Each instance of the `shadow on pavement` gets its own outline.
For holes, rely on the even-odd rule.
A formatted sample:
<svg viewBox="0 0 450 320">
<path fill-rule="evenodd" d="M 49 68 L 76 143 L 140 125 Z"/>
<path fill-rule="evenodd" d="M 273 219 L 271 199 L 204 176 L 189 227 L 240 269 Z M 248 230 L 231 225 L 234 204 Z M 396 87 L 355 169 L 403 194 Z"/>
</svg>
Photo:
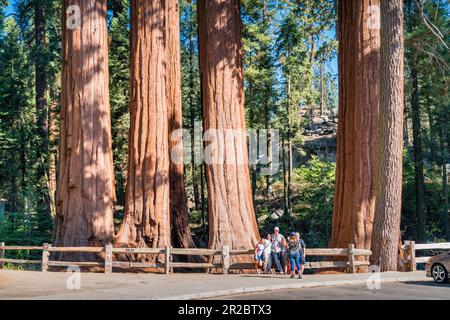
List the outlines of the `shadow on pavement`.
<svg viewBox="0 0 450 320">
<path fill-rule="evenodd" d="M 440 284 L 436 283 L 432 280 L 428 281 L 411 281 L 401 282 L 405 284 L 419 285 L 433 287 L 442 287 L 449 288 L 450 290 L 450 283 L 442 284 Z"/>
</svg>

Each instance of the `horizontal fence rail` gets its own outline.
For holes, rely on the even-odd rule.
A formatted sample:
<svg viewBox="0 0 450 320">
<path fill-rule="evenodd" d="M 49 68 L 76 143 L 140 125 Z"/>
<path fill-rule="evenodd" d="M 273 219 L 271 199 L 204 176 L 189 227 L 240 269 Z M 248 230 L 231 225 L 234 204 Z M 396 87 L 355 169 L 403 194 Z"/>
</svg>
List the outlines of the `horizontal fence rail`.
<svg viewBox="0 0 450 320">
<path fill-rule="evenodd" d="M 402 248 L 404 255 L 404 262 L 409 272 L 410 271 L 415 271 L 417 268 L 417 264 L 422 263 L 426 263 L 431 257 L 428 256 L 424 257 L 417 257 L 416 255 L 417 251 L 430 250 L 450 250 L 450 242 L 437 243 L 417 244 L 413 241 L 405 241 Z"/>
<path fill-rule="evenodd" d="M 4 263 L 17 264 L 40 264 L 42 272 L 46 272 L 50 266 L 59 267 L 79 266 L 80 267 L 103 267 L 105 273 L 112 273 L 113 268 L 163 268 L 166 275 L 172 272 L 174 268 L 211 269 L 222 269 L 222 274 L 227 274 L 229 270 L 255 270 L 255 263 L 230 263 L 230 257 L 242 255 L 253 256 L 255 250 L 231 250 L 226 245 L 220 249 L 186 248 L 174 248 L 170 247 L 160 248 L 114 248 L 111 244 L 104 247 L 53 247 L 49 244 L 43 244 L 43 246 L 6 246 L 5 243 L 0 243 L 0 268 L 3 268 Z M 371 255 L 371 250 L 356 249 L 352 243 L 346 248 L 313 248 L 305 250 L 305 256 L 340 257 L 345 258 L 345 260 L 332 261 L 318 261 L 305 263 L 305 269 L 336 268 L 346 268 L 348 272 L 355 273 L 358 266 L 368 266 L 369 262 L 365 258 Z M 100 254 L 105 262 L 87 261 L 56 261 L 50 260 L 50 253 L 91 253 Z M 114 260 L 114 255 L 124 255 L 122 254 L 158 255 L 163 257 L 160 261 L 152 263 L 148 262 L 118 261 Z M 42 260 L 10 259 L 5 258 L 5 251 L 20 251 L 23 250 L 33 250 L 42 251 Z M 220 263 L 202 262 L 197 263 L 191 262 L 173 262 L 173 255 L 194 256 L 220 256 Z M 363 257 L 364 260 L 359 259 L 356 257 Z"/>
</svg>

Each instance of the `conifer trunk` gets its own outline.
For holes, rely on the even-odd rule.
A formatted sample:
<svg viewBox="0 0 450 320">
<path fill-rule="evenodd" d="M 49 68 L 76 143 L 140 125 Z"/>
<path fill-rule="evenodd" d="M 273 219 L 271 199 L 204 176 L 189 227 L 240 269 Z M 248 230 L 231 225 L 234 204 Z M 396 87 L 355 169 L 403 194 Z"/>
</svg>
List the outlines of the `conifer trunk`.
<svg viewBox="0 0 450 320">
<path fill-rule="evenodd" d="M 115 200 L 114 177 L 112 152 L 109 95 L 108 52 L 106 15 L 106 0 L 64 0 L 63 5 L 63 42 L 62 102 L 60 120 L 60 136 L 57 189 L 56 245 L 69 247 L 74 246 L 102 246 L 112 241 L 114 235 L 113 220 L 113 204 Z M 65 13 L 69 5 L 75 5 L 80 8 L 81 24 L 73 29 L 67 27 L 66 20 L 74 16 Z"/>
<path fill-rule="evenodd" d="M 209 248 L 221 248 L 224 244 L 233 249 L 246 249 L 253 248 L 258 238 L 258 232 L 253 204 L 248 163 L 248 153 L 245 132 L 246 126 L 244 104 L 244 89 L 241 34 L 240 7 L 240 0 L 199 0 L 198 4 L 201 83 L 204 120 L 204 130 L 213 129 L 212 135 L 216 138 L 205 145 L 213 155 L 213 163 L 206 163 L 206 171 L 208 195 L 209 223 Z M 237 130 L 234 139 L 229 139 L 225 145 L 219 144 L 217 138 L 225 142 L 227 129 Z M 220 152 L 227 155 L 227 162 L 215 161 Z M 232 257 L 232 260 L 246 260 L 251 261 L 251 257 Z"/>
<path fill-rule="evenodd" d="M 380 267 L 380 271 L 396 271 L 398 264 L 402 195 L 403 136 L 404 70 L 403 23 L 403 0 L 392 0 L 388 1 L 381 1 L 381 71 L 380 86 L 381 87 L 378 165 L 376 212 L 373 231 L 371 263 Z"/>
<path fill-rule="evenodd" d="M 168 6 L 167 1 L 131 0 L 131 48 L 130 127 L 128 168 L 124 219 L 117 234 L 116 243 L 122 246 L 162 248 L 171 244 L 170 215 L 170 203 L 169 192 L 170 188 L 169 173 L 170 166 L 169 145 L 169 109 L 167 95 L 169 86 L 167 82 L 169 65 L 167 54 L 168 40 L 167 36 Z"/>
<path fill-rule="evenodd" d="M 377 134 L 379 110 L 379 84 L 380 32 L 379 28 L 369 22 L 370 17 L 376 21 L 380 16 L 370 16 L 372 6 L 379 6 L 379 0 L 366 0 L 362 1 L 340 0 L 339 5 L 339 115 L 337 138 L 336 185 L 334 205 L 331 246 L 344 248 L 353 242 L 357 248 L 371 249 L 372 226 L 375 212 L 377 148 Z"/>
</svg>

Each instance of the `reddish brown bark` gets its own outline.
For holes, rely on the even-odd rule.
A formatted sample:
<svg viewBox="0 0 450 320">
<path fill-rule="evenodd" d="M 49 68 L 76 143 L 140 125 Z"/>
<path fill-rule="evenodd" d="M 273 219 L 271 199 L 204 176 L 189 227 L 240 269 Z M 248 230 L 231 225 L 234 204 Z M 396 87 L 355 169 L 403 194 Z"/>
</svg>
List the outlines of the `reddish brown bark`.
<svg viewBox="0 0 450 320">
<path fill-rule="evenodd" d="M 377 135 L 379 108 L 379 77 L 380 31 L 376 24 L 376 20 L 380 18 L 376 11 L 370 10 L 379 5 L 379 0 L 365 0 L 361 1 L 347 0 L 341 0 L 338 7 L 339 19 L 339 120 L 337 136 L 337 151 L 336 188 L 334 202 L 333 224 L 331 246 L 345 248 L 351 243 L 355 244 L 356 248 L 370 249 L 375 207 L 376 185 L 377 142 Z"/>
<path fill-rule="evenodd" d="M 99 246 L 112 241 L 114 235 L 113 220 L 113 204 L 115 197 L 110 120 L 107 29 L 106 22 L 106 0 L 65 0 L 63 4 L 63 42 L 62 102 L 60 120 L 60 135 L 57 191 L 56 246 Z M 76 5 L 80 8 L 81 24 L 79 28 L 73 29 L 66 28 L 66 10 L 69 5 Z"/>
<path fill-rule="evenodd" d="M 380 82 L 381 90 L 380 108 L 379 149 L 376 210 L 373 232 L 371 263 L 380 267 L 381 271 L 396 271 L 398 264 L 398 250 L 400 235 L 400 229 L 402 194 L 403 135 L 404 69 L 403 22 L 403 1 L 399 0 L 381 1 L 381 63 L 380 70 L 381 78 Z"/>
<path fill-rule="evenodd" d="M 128 172 L 124 218 L 115 241 L 121 245 L 137 247 L 163 247 L 171 244 L 169 189 L 169 169 L 170 161 L 169 156 L 167 82 L 166 78 L 168 65 L 166 46 L 167 46 L 167 1 L 131 0 L 131 82 L 130 113 L 131 123 L 129 141 L 129 149 Z"/>
<path fill-rule="evenodd" d="M 240 11 L 240 0 L 199 0 L 198 5 L 199 27 L 199 57 L 201 77 L 202 100 L 205 130 L 219 129 L 213 132 L 214 140 L 206 143 L 206 156 L 210 153 L 216 157 L 221 153 L 227 154 L 225 162 L 207 163 L 206 168 L 208 195 L 209 223 L 209 248 L 217 248 L 226 245 L 233 249 L 246 249 L 253 248 L 259 235 L 253 206 L 248 163 L 248 153 L 245 132 L 244 93 Z M 237 135 L 232 139 L 226 139 L 226 129 L 241 130 L 241 135 Z M 228 141 L 224 145 L 217 140 Z M 241 158 L 241 163 L 234 160 Z"/>
<path fill-rule="evenodd" d="M 189 225 L 189 219 L 183 173 L 183 143 L 181 133 L 183 117 L 182 116 L 181 91 L 181 68 L 180 45 L 179 12 L 178 0 L 167 0 L 168 11 L 167 32 L 168 43 L 167 57 L 168 61 L 167 80 L 167 92 L 169 115 L 169 123 L 170 137 L 169 146 L 171 158 L 170 165 L 170 204 L 172 228 L 172 242 L 174 247 L 189 248 L 195 247 L 192 237 Z"/>
</svg>

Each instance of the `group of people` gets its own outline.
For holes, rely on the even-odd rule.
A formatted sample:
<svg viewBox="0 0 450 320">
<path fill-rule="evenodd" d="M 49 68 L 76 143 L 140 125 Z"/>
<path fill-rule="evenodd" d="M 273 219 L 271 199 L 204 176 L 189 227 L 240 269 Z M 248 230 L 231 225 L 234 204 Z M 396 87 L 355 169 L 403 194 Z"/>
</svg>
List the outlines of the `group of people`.
<svg viewBox="0 0 450 320">
<path fill-rule="evenodd" d="M 274 265 L 277 274 L 290 274 L 290 278 L 294 278 L 296 273 L 298 274 L 298 278 L 302 279 L 305 261 L 305 243 L 301 238 L 299 232 L 291 232 L 286 238 L 279 232 L 279 228 L 275 227 L 272 235 L 268 234 L 259 241 L 255 248 L 255 267 L 258 273 L 262 272 L 267 273 L 271 272 L 272 265 Z"/>
</svg>

